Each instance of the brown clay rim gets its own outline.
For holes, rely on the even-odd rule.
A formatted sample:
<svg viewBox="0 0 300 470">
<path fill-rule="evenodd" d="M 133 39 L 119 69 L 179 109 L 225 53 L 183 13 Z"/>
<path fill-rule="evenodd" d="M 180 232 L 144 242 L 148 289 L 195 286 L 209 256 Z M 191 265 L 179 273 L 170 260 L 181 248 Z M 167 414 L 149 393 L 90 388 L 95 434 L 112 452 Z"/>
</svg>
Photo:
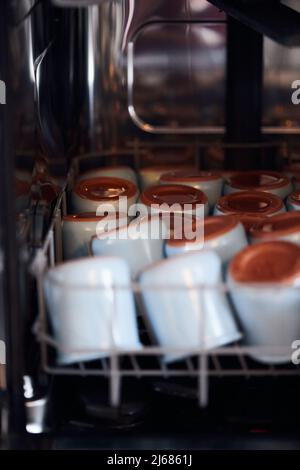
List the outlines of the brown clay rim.
<svg viewBox="0 0 300 470">
<path fill-rule="evenodd" d="M 237 214 L 242 213 L 253 213 L 259 215 L 270 215 L 277 212 L 283 208 L 283 201 L 277 196 L 269 193 L 257 191 L 241 191 L 243 192 L 234 193 L 220 198 L 216 206 L 219 211 L 223 213 Z"/>
<path fill-rule="evenodd" d="M 169 164 L 148 166 L 140 168 L 139 171 L 144 173 L 159 172 L 164 172 L 166 169 L 166 172 L 171 171 L 178 168 L 179 167 L 185 170 L 189 171 L 193 171 L 194 169 L 193 165 L 189 165 L 183 164 L 181 165 L 177 163 L 171 164 L 172 163 Z"/>
<path fill-rule="evenodd" d="M 238 189 L 242 189 L 263 190 L 267 190 L 284 187 L 289 184 L 289 179 L 285 176 L 280 173 L 271 171 L 254 171 L 250 172 L 245 172 L 234 175 L 230 178 L 228 184 L 232 187 Z"/>
<path fill-rule="evenodd" d="M 249 246 L 244 249 L 234 258 L 229 267 L 229 272 L 233 280 L 242 283 L 290 283 L 296 278 L 300 276 L 300 247 L 293 243 L 282 241 L 272 241 Z"/>
<path fill-rule="evenodd" d="M 211 216 L 204 219 L 198 219 L 204 230 L 204 241 L 205 241 L 217 238 L 231 231 L 237 226 L 239 222 L 234 216 L 228 215 L 222 216 Z M 182 246 L 198 242 L 199 241 L 196 237 L 190 240 L 185 238 L 181 239 L 176 239 L 172 238 L 166 242 L 170 246 Z M 196 228 L 197 219 L 193 219 L 192 224 L 192 228 L 194 232 Z M 204 227 L 202 226 L 204 222 Z"/>
<path fill-rule="evenodd" d="M 162 182 L 175 183 L 179 181 L 186 182 L 217 181 L 223 179 L 219 173 L 211 171 L 200 171 L 178 170 L 174 170 L 164 174 L 160 177 L 160 181 Z"/>
<path fill-rule="evenodd" d="M 70 214 L 63 216 L 62 220 L 65 221 L 78 223 L 79 222 L 94 222 L 104 219 L 102 218 L 110 217 L 110 215 L 120 219 L 127 218 L 127 216 L 124 212 L 124 214 L 118 212 L 99 216 L 95 215 L 95 213 L 91 212 L 84 212 L 86 213 L 74 214 Z"/>
<path fill-rule="evenodd" d="M 298 191 L 295 191 L 289 195 L 288 200 L 289 201 L 294 204 L 299 205 L 300 205 L 300 190 L 296 190 Z"/>
<path fill-rule="evenodd" d="M 238 214 L 233 214 L 233 215 L 236 219 L 237 220 L 243 224 L 245 231 L 246 231 L 248 235 L 252 227 L 255 227 L 260 223 L 264 221 L 269 220 L 269 217 L 253 213 L 254 214 L 244 213 L 236 213 Z"/>
<path fill-rule="evenodd" d="M 189 186 L 171 184 L 169 185 L 160 185 L 152 186 L 148 188 L 142 193 L 141 198 L 141 202 L 150 207 L 153 204 L 163 204 L 165 203 L 170 205 L 178 203 L 182 206 L 185 204 L 191 204 L 193 208 L 198 204 L 207 204 L 208 200 L 206 196 L 203 192 L 199 190 Z"/>
<path fill-rule="evenodd" d="M 296 232 L 300 232 L 300 212 L 289 212 L 270 217 L 266 220 L 259 223 L 255 226 L 250 229 L 250 233 L 253 238 L 268 239 L 274 237 L 288 235 Z"/>
<path fill-rule="evenodd" d="M 81 181 L 76 185 L 74 190 L 75 194 L 84 199 L 96 201 L 106 200 L 104 201 L 118 200 L 122 196 L 130 198 L 137 194 L 137 187 L 131 182 L 127 180 L 119 178 L 111 177 L 98 177 L 96 178 L 92 178 L 86 179 Z"/>
</svg>

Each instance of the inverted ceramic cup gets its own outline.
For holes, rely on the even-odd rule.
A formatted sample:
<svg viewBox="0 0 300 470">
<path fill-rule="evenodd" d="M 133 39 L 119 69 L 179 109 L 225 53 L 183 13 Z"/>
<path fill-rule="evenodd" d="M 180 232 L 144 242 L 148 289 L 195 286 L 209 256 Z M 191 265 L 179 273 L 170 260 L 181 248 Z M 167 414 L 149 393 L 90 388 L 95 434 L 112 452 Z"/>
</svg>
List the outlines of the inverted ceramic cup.
<svg viewBox="0 0 300 470">
<path fill-rule="evenodd" d="M 100 177 L 114 177 L 130 181 L 137 186 L 137 176 L 134 170 L 128 166 L 119 165 L 117 166 L 107 166 L 94 169 L 86 172 L 80 175 L 77 179 L 77 181 L 81 181 L 85 179 L 88 179 Z"/>
<path fill-rule="evenodd" d="M 135 184 L 129 181 L 123 179 L 111 177 L 97 177 L 99 178 L 86 179 L 77 183 L 72 193 L 72 208 L 75 213 L 90 212 L 96 212 L 100 205 L 109 205 L 114 206 L 115 210 L 119 212 L 119 203 L 120 197 L 127 198 L 128 207 L 135 203 L 138 197 L 138 190 Z"/>
<path fill-rule="evenodd" d="M 262 222 L 269 219 L 268 218 L 268 217 L 253 213 L 249 213 L 245 212 L 246 213 L 238 213 L 232 214 L 243 226 L 245 230 L 246 235 L 249 236 L 251 229 L 255 227 Z"/>
<path fill-rule="evenodd" d="M 169 172 L 162 175 L 160 179 L 160 184 L 179 184 L 193 187 L 202 191 L 207 196 L 210 208 L 214 206 L 221 195 L 222 194 L 223 182 L 222 176 L 218 172 L 187 170 L 174 170 Z"/>
<path fill-rule="evenodd" d="M 231 296 L 239 318 L 244 335 L 244 345 L 256 348 L 264 348 L 264 350 L 250 352 L 250 356 L 262 363 L 279 364 L 291 361 L 291 346 L 294 340 L 300 339 L 300 292 L 299 288 L 300 282 L 300 246 L 284 241 L 272 241 L 253 245 L 244 249 L 234 258 L 229 267 L 228 280 Z"/>
<path fill-rule="evenodd" d="M 205 194 L 199 190 L 189 186 L 171 184 L 169 185 L 159 185 L 150 187 L 141 193 L 140 202 L 145 205 L 149 213 L 153 214 L 166 213 L 176 213 L 180 214 L 185 213 L 191 215 L 201 216 L 202 215 L 206 216 L 208 214 L 209 210 L 208 200 Z"/>
<path fill-rule="evenodd" d="M 46 273 L 44 281 L 44 289 L 47 307 L 54 336 L 58 349 L 58 363 L 65 365 L 80 362 L 92 360 L 108 356 L 105 350 L 114 349 L 131 350 L 140 349 L 141 345 L 138 334 L 135 307 L 133 294 L 130 288 L 130 271 L 125 261 L 115 257 L 100 257 L 98 258 L 86 258 L 61 264 L 51 269 Z"/>
<path fill-rule="evenodd" d="M 232 259 L 236 253 L 237 253 L 247 245 L 247 239 L 243 225 L 233 216 L 212 216 L 204 219 L 204 239 L 191 238 L 175 239 L 174 237 L 166 241 L 166 255 L 169 257 L 185 252 L 192 251 L 198 251 L 202 249 L 209 249 L 215 251 L 220 257 L 222 262 L 226 263 Z"/>
<path fill-rule="evenodd" d="M 168 231 L 162 219 L 158 216 L 147 216 L 142 218 L 134 220 L 127 226 L 123 226 L 118 229 L 93 237 L 91 241 L 91 250 L 94 256 L 105 255 L 116 256 L 125 259 L 130 269 L 132 279 L 136 279 L 137 275 L 148 265 L 162 259 L 163 253 L 164 239 L 167 237 Z"/>
<path fill-rule="evenodd" d="M 261 191 L 273 194 L 284 200 L 293 190 L 291 182 L 289 178 L 281 173 L 270 171 L 254 171 L 246 172 L 247 171 L 233 175 L 225 185 L 224 191 L 225 195 L 241 191 Z"/>
<path fill-rule="evenodd" d="M 300 189 L 300 165 L 296 163 L 289 165 L 287 165 L 284 169 L 284 174 L 291 180 L 292 184 L 294 190 Z"/>
<path fill-rule="evenodd" d="M 67 260 L 83 257 L 89 255 L 89 245 L 92 237 L 125 225 L 128 223 L 128 218 L 127 214 L 118 213 L 114 214 L 108 214 L 104 216 L 96 216 L 95 213 L 81 213 L 83 214 L 69 215 L 63 216 L 62 227 L 63 257 Z"/>
<path fill-rule="evenodd" d="M 292 193 L 291 193 L 287 199 L 286 203 L 288 211 L 299 211 L 300 209 L 300 190 L 297 190 Z"/>
<path fill-rule="evenodd" d="M 219 199 L 214 211 L 215 215 L 234 214 L 254 214 L 260 216 L 271 216 L 280 213 L 285 212 L 285 207 L 282 201 L 278 196 L 264 192 L 254 191 L 244 191 L 224 196 Z"/>
<path fill-rule="evenodd" d="M 188 253 L 167 259 L 148 267 L 142 274 L 140 278 L 140 284 L 145 313 L 146 322 L 156 341 L 161 347 L 173 349 L 164 355 L 163 360 L 168 363 L 184 358 L 190 355 L 185 349 L 192 348 L 198 350 L 208 350 L 219 347 L 240 339 L 241 335 L 237 327 L 224 292 L 218 288 L 221 278 L 221 260 L 214 251 L 200 251 L 198 252 Z"/>
<path fill-rule="evenodd" d="M 163 165 L 153 165 L 142 168 L 139 171 L 139 176 L 140 186 L 142 191 L 151 186 L 159 184 L 160 178 L 164 173 L 174 170 L 178 169 L 178 164 L 165 164 Z M 179 167 L 179 168 L 188 170 L 192 170 L 194 168 L 191 166 L 187 166 L 183 165 Z"/>
<path fill-rule="evenodd" d="M 299 244 L 300 244 L 300 213 L 296 212 L 287 212 L 287 213 L 274 216 L 267 219 L 252 227 L 249 233 L 250 237 L 252 243 L 259 243 L 269 241 L 280 240 L 284 240 Z"/>
</svg>

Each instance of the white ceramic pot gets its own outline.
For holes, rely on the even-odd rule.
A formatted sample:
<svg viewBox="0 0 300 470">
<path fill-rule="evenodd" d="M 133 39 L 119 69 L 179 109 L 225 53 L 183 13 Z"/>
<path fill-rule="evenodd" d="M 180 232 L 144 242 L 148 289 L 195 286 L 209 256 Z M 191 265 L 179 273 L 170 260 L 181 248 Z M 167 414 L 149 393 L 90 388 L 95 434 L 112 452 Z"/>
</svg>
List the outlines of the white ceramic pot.
<svg viewBox="0 0 300 470">
<path fill-rule="evenodd" d="M 91 242 L 91 250 L 94 256 L 104 255 L 117 256 L 126 260 L 130 269 L 132 278 L 135 279 L 142 270 L 150 264 L 163 259 L 163 252 L 164 240 L 168 233 L 167 228 L 159 216 L 153 216 L 134 220 L 128 225 L 93 238 Z"/>
<path fill-rule="evenodd" d="M 58 346 L 58 363 L 63 364 L 69 364 L 97 359 L 110 355 L 105 350 L 117 349 L 128 350 L 140 349 L 141 345 L 138 334 L 134 298 L 130 285 L 131 280 L 129 268 L 124 260 L 114 257 L 100 257 L 96 258 L 87 258 L 68 262 L 51 269 L 45 274 L 44 287 L 46 302 L 55 340 Z"/>
<path fill-rule="evenodd" d="M 158 185 L 161 177 L 166 172 L 178 169 L 178 165 L 174 164 L 165 164 L 163 165 L 155 165 L 144 167 L 139 170 L 139 175 L 140 187 L 143 192 L 146 189 L 151 186 Z M 194 168 L 191 166 L 184 166 L 180 166 L 180 168 L 188 170 L 192 170 Z"/>
<path fill-rule="evenodd" d="M 259 191 L 271 193 L 283 199 L 284 199 L 292 192 L 293 188 L 290 179 L 281 173 L 270 171 L 246 171 L 233 175 L 225 185 L 224 192 L 225 195 L 243 191 Z"/>
<path fill-rule="evenodd" d="M 78 176 L 77 181 L 81 181 L 87 179 L 102 177 L 113 177 L 123 179 L 130 181 L 137 186 L 137 176 L 134 170 L 128 166 L 123 166 L 120 165 L 116 166 L 103 167 L 97 168 L 84 173 Z"/>
<path fill-rule="evenodd" d="M 72 206 L 74 213 L 93 212 L 97 213 L 99 216 L 99 207 L 104 205 L 112 209 L 107 211 L 110 212 L 114 210 L 118 212 L 128 212 L 126 211 L 120 210 L 119 203 L 120 197 L 127 198 L 128 207 L 135 203 L 138 197 L 138 191 L 136 186 L 129 181 L 117 178 L 109 177 L 99 177 L 87 180 L 83 180 L 75 185 L 75 187 L 72 193 Z"/>
<path fill-rule="evenodd" d="M 172 239 L 166 241 L 166 254 L 168 258 L 178 254 L 191 251 L 198 251 L 204 249 L 214 250 L 220 257 L 223 263 L 227 263 L 229 261 L 242 249 L 247 246 L 247 237 L 243 225 L 233 216 L 221 216 L 217 217 L 207 217 L 204 221 L 204 237 L 198 237 L 194 239 Z M 198 229 L 198 235 L 200 232 Z"/>
<path fill-rule="evenodd" d="M 163 360 L 168 363 L 190 356 L 188 349 L 203 350 L 210 350 L 240 339 L 241 335 L 237 328 L 224 292 L 217 287 L 221 280 L 221 261 L 217 254 L 211 251 L 204 251 L 200 252 L 187 253 L 153 264 L 141 274 L 140 281 L 146 321 L 157 343 L 162 347 L 175 349 L 165 354 Z M 204 283 L 208 288 L 201 287 Z"/>
<path fill-rule="evenodd" d="M 221 197 L 215 207 L 214 214 L 217 215 L 240 214 L 251 214 L 262 217 L 275 215 L 286 211 L 285 207 L 282 201 L 278 196 L 264 192 L 254 191 L 244 191 Z"/>
<path fill-rule="evenodd" d="M 300 213 L 296 212 L 287 212 L 287 213 L 274 216 L 267 219 L 259 223 L 252 227 L 249 233 L 250 238 L 252 243 L 259 243 L 268 241 L 283 240 L 292 242 L 300 245 Z"/>
<path fill-rule="evenodd" d="M 160 179 L 160 184 L 179 184 L 193 187 L 200 190 L 207 196 L 210 208 L 213 208 L 217 201 L 220 197 L 222 193 L 223 184 L 223 180 L 220 174 L 215 172 L 203 171 L 176 170 L 163 174 Z"/>
<path fill-rule="evenodd" d="M 96 235 L 99 236 L 103 233 L 125 225 L 129 222 L 129 220 L 126 214 L 109 214 L 105 216 L 97 216 L 93 213 L 82 213 L 84 214 L 70 215 L 63 216 L 62 227 L 63 257 L 67 260 L 83 257 L 89 255 L 89 246 L 92 237 Z"/>
<path fill-rule="evenodd" d="M 229 268 L 228 279 L 232 300 L 237 312 L 244 335 L 244 345 L 254 349 L 249 355 L 261 363 L 276 364 L 291 362 L 292 342 L 300 338 L 300 292 L 299 288 L 300 282 L 300 247 L 292 243 L 281 241 L 274 241 L 257 244 L 248 247 L 238 254 L 231 263 Z M 262 348 L 257 351 L 253 348 Z"/>
<path fill-rule="evenodd" d="M 147 207 L 148 212 L 152 214 L 169 213 L 176 213 L 180 214 L 184 213 L 188 215 L 194 215 L 199 217 L 208 215 L 209 209 L 208 200 L 205 194 L 199 190 L 188 186 L 174 185 L 159 185 L 150 187 L 141 193 L 140 202 Z"/>
</svg>

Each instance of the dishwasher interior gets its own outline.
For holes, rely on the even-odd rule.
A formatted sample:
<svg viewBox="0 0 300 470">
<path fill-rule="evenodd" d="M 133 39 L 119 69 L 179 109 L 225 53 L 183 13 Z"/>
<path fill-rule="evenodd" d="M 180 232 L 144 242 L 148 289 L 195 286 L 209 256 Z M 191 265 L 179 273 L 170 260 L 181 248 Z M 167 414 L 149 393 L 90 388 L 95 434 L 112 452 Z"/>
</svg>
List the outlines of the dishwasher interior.
<svg viewBox="0 0 300 470">
<path fill-rule="evenodd" d="M 208 350 L 187 344 L 183 349 L 158 345 L 146 320 L 141 300 L 143 289 L 137 280 L 125 288 L 135 297 L 138 333 L 143 347 L 124 350 L 114 347 L 106 349 L 99 359 L 59 365 L 56 359 L 60 349 L 50 324 L 43 285 L 45 274 L 63 261 L 63 221 L 72 211 L 72 192 L 80 175 L 101 168 L 128 166 L 139 176 L 145 167 L 162 165 L 180 168 L 185 165 L 225 175 L 238 171 L 298 172 L 300 168 L 300 117 L 298 107 L 292 99 L 300 73 L 298 24 L 300 13 L 297 1 L 273 2 L 270 16 L 265 17 L 271 2 L 262 1 L 150 0 L 24 0 L 3 2 L 0 7 L 1 47 L 1 78 L 6 85 L 6 104 L 1 105 L 1 147 L 2 175 L 1 228 L 0 345 L 4 352 L 0 357 L 1 427 L 0 440 L 19 446 L 25 435 L 28 447 L 70 448 L 82 446 L 88 448 L 152 448 L 296 448 L 299 437 L 299 361 L 278 364 L 262 363 L 250 357 L 261 352 L 238 341 Z M 201 284 L 196 287 L 202 303 L 212 290 L 228 297 L 231 291 L 225 279 L 213 288 Z M 171 299 L 174 294 L 167 282 L 153 288 L 158 297 L 163 290 Z M 168 363 L 163 356 L 183 353 L 183 359 Z M 274 284 L 269 287 L 270 295 L 279 288 Z M 117 286 L 111 293 L 115 300 L 119 294 Z"/>
</svg>

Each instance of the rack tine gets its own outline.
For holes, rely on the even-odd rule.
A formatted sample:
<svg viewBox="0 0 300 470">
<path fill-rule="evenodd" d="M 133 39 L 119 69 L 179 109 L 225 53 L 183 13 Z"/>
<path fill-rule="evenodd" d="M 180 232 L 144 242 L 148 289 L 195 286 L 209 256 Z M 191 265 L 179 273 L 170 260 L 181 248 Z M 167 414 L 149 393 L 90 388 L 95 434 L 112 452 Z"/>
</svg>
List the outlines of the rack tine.
<svg viewBox="0 0 300 470">
<path fill-rule="evenodd" d="M 208 405 L 208 391 L 209 387 L 208 378 L 208 358 L 207 354 L 203 353 L 199 356 L 198 363 L 199 370 L 198 381 L 198 396 L 199 406 L 202 408 L 206 408 Z"/>
<path fill-rule="evenodd" d="M 220 361 L 217 355 L 212 354 L 211 356 L 212 362 L 215 368 L 219 373 L 219 377 L 222 377 L 222 369 Z"/>
<path fill-rule="evenodd" d="M 187 358 L 185 362 L 188 370 L 190 371 L 194 371 L 195 370 L 194 367 L 193 363 L 191 359 L 192 358 Z"/>
<path fill-rule="evenodd" d="M 87 371 L 86 370 L 85 364 L 83 362 L 79 362 L 78 364 L 80 372 L 81 372 L 81 375 L 86 375 Z"/>
<path fill-rule="evenodd" d="M 120 405 L 121 393 L 121 380 L 119 366 L 119 358 L 116 354 L 112 354 L 110 358 L 110 367 L 111 371 L 110 380 L 110 402 L 111 406 L 116 408 Z"/>
<path fill-rule="evenodd" d="M 132 355 L 130 355 L 129 358 L 134 370 L 137 372 L 137 378 L 141 379 L 141 370 L 136 357 Z"/>
<path fill-rule="evenodd" d="M 233 344 L 235 345 L 237 352 L 237 357 L 241 367 L 245 374 L 245 376 L 248 380 L 250 376 L 249 369 L 247 363 L 247 361 L 244 355 L 240 350 L 240 347 L 238 343 Z"/>
<path fill-rule="evenodd" d="M 169 374 L 168 373 L 169 370 L 168 369 L 167 364 L 164 363 L 161 358 L 157 358 L 157 359 L 159 363 L 159 365 L 161 369 L 164 373 L 163 376 L 164 378 L 168 378 Z"/>
<path fill-rule="evenodd" d="M 271 364 L 270 366 L 269 364 L 269 369 L 272 375 L 273 377 L 274 375 L 274 377 L 278 375 L 275 367 L 273 367 L 275 366 Z"/>
</svg>

